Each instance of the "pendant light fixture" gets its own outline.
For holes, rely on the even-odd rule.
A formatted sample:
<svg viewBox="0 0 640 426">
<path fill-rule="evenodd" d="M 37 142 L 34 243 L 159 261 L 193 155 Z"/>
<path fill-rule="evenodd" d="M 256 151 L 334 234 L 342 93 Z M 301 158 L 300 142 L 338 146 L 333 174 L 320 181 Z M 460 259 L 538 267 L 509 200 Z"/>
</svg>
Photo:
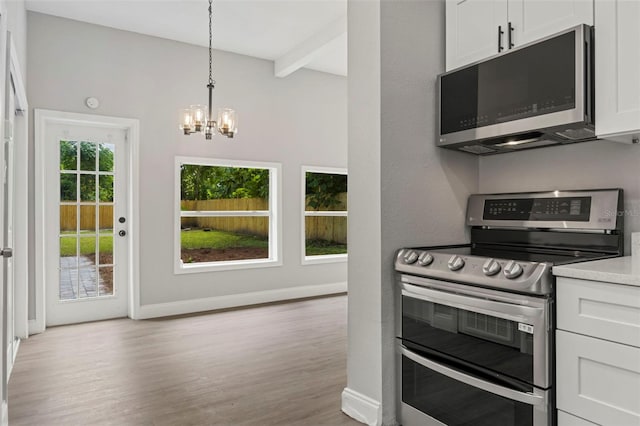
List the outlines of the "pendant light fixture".
<svg viewBox="0 0 640 426">
<path fill-rule="evenodd" d="M 212 0 L 209 0 L 209 78 L 207 86 L 208 90 L 208 108 L 202 105 L 193 105 L 180 111 L 180 124 L 179 128 L 187 135 L 194 133 L 204 133 L 207 140 L 212 139 L 213 132 L 217 132 L 232 139 L 237 132 L 237 114 L 233 109 L 227 108 L 219 108 L 217 116 L 217 120 L 213 120 L 212 101 L 212 92 L 215 84 L 212 74 Z"/>
</svg>

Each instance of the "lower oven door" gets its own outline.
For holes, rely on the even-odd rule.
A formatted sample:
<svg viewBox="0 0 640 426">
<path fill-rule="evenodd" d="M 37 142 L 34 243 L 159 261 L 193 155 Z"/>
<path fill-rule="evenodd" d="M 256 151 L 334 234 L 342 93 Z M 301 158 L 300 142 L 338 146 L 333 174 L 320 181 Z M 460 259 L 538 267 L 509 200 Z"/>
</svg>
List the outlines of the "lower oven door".
<svg viewBox="0 0 640 426">
<path fill-rule="evenodd" d="M 403 426 L 430 426 L 434 425 L 461 426 L 547 426 L 552 424 L 552 419 L 549 401 L 551 391 L 538 389 L 534 387 L 528 392 L 497 384 L 466 371 L 433 360 L 419 354 L 399 344 L 399 372 L 401 376 L 401 387 L 402 399 L 400 409 L 400 421 Z"/>
</svg>

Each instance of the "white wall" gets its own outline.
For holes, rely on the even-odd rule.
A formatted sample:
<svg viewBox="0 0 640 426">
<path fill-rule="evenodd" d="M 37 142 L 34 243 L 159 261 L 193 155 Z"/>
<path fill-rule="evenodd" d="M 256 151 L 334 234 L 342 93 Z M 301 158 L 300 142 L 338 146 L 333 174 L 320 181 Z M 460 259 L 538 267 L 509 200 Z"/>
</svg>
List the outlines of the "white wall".
<svg viewBox="0 0 640 426">
<path fill-rule="evenodd" d="M 91 113 L 83 104 L 86 97 L 95 95 L 102 103 L 96 114 L 138 118 L 141 124 L 140 175 L 141 304 L 146 305 L 243 293 L 346 281 L 347 263 L 301 266 L 300 165 L 347 167 L 346 78 L 303 69 L 282 80 L 273 77 L 273 62 L 222 52 L 214 51 L 214 107 L 229 106 L 239 111 L 239 133 L 233 140 L 214 136 L 214 143 L 205 141 L 203 136 L 181 136 L 177 128 L 178 109 L 197 102 L 207 103 L 208 54 L 205 48 L 30 12 L 28 38 L 29 54 L 28 93 L 31 107 L 76 112 Z M 282 162 L 283 182 L 284 263 L 283 267 L 182 275 L 173 275 L 174 158 L 178 155 L 274 162 Z"/>
<path fill-rule="evenodd" d="M 623 188 L 625 200 L 625 250 L 629 255 L 630 233 L 640 231 L 640 179 L 638 175 L 640 164 L 640 146 L 623 144 L 609 141 L 590 142 L 484 157 L 480 158 L 480 192 L 498 192 L 528 191 L 564 189 Z"/>
<path fill-rule="evenodd" d="M 423 0 L 403 1 L 349 1 L 349 126 L 350 221 L 359 225 L 350 227 L 348 389 L 381 403 L 381 416 L 375 421 L 390 425 L 395 422 L 394 283 L 393 260 L 395 252 L 400 247 L 460 243 L 468 241 L 464 220 L 467 196 L 477 191 L 478 161 L 476 157 L 436 148 L 436 75 L 444 71 L 444 1 Z M 349 398 L 342 409 L 349 411 Z"/>
</svg>

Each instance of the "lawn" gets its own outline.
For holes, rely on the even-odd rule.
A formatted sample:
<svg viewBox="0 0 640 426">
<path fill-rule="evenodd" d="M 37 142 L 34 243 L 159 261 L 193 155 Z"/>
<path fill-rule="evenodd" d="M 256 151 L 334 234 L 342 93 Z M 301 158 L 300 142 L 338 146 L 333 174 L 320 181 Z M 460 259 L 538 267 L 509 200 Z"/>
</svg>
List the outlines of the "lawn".
<svg viewBox="0 0 640 426">
<path fill-rule="evenodd" d="M 210 231 L 205 231 L 201 229 L 193 229 L 195 230 L 181 231 L 181 237 L 182 249 L 199 249 L 203 248 L 216 249 L 223 249 L 235 247 L 268 248 L 268 239 L 259 236 L 212 230 Z M 342 254 L 347 252 L 347 246 L 342 244 L 332 243 L 321 240 L 307 240 L 306 245 L 306 255 L 310 256 L 332 254 Z"/>
<path fill-rule="evenodd" d="M 101 231 L 102 236 L 99 237 L 99 249 L 101 254 L 109 254 L 113 252 L 113 232 L 110 230 Z M 60 256 L 76 256 L 76 238 L 68 237 L 60 238 Z M 80 254 L 85 255 L 93 254 L 96 252 L 95 241 L 95 237 L 91 236 L 83 236 L 82 231 L 80 234 Z M 63 232 L 62 235 L 68 235 L 72 236 L 76 234 L 75 232 Z"/>
</svg>

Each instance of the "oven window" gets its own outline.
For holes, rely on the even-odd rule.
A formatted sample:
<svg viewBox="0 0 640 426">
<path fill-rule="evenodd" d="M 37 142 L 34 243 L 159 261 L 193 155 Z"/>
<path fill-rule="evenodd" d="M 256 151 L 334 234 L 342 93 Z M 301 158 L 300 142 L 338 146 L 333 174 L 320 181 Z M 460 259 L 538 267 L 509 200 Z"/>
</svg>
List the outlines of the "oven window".
<svg viewBox="0 0 640 426">
<path fill-rule="evenodd" d="M 491 316 L 424 301 L 406 296 L 402 296 L 402 339 L 406 340 L 457 359 L 533 384 L 533 334 L 528 334 L 527 325 Z"/>
<path fill-rule="evenodd" d="M 450 426 L 497 426 L 526 426 L 533 425 L 533 406 L 499 396 L 450 378 L 427 368 L 402 355 L 402 401 L 433 418 Z"/>
</svg>

